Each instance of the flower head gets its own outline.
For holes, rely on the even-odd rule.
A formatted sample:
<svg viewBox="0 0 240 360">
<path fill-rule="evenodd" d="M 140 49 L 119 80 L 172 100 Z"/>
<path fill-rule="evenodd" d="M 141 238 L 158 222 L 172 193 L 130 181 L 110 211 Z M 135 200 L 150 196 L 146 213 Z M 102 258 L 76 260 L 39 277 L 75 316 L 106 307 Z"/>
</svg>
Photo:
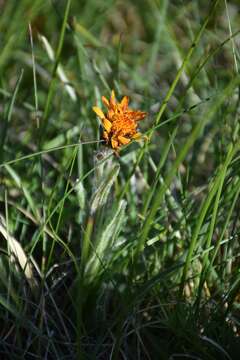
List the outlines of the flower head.
<svg viewBox="0 0 240 360">
<path fill-rule="evenodd" d="M 104 129 L 103 136 L 105 140 L 113 149 L 118 150 L 121 146 L 129 143 L 133 139 L 138 139 L 142 136 L 137 130 L 138 125 L 138 121 L 144 119 L 147 113 L 140 111 L 134 111 L 128 107 L 129 99 L 127 96 L 124 96 L 119 104 L 116 100 L 114 91 L 112 89 L 110 100 L 102 96 L 102 101 L 107 109 L 106 115 L 100 108 L 94 106 L 93 110 L 97 115 L 100 119 Z"/>
</svg>

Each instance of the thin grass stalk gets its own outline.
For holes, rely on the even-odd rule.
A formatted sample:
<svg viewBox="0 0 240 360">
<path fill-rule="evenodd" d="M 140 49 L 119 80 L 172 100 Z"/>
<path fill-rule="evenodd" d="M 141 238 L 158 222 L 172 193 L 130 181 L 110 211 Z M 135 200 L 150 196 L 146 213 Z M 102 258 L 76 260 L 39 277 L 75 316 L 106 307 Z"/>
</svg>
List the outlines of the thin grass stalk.
<svg viewBox="0 0 240 360">
<path fill-rule="evenodd" d="M 19 158 L 7 161 L 1 164 L 0 163 L 0 168 L 17 163 L 21 161 L 32 159 L 32 158 L 49 153 L 60 150 L 82 146 L 82 145 L 95 144 L 99 143 L 98 139 L 94 141 L 88 141 L 84 142 L 65 145 L 55 147 L 48 149 L 35 152 L 28 155 L 26 155 L 19 157 Z"/>
<path fill-rule="evenodd" d="M 67 183 L 65 189 L 63 197 L 66 199 L 65 196 L 68 191 L 70 185 L 70 181 L 73 170 L 73 169 L 77 155 L 78 149 L 77 146 L 74 150 L 73 156 L 70 169 Z M 58 234 L 59 229 L 62 216 L 64 208 L 65 201 L 62 201 L 59 209 L 59 213 L 55 230 L 55 233 Z M 46 269 L 48 269 L 50 265 L 50 261 L 51 261 L 55 246 L 55 241 L 53 241 L 52 244 L 51 248 L 49 253 L 48 260 L 46 267 Z M 52 226 L 51 227 L 52 229 Z"/>
<path fill-rule="evenodd" d="M 234 155 L 234 154 L 239 147 L 238 143 L 234 148 L 233 144 L 230 144 L 226 159 L 219 174 L 219 182 L 218 189 L 216 194 L 216 198 L 214 203 L 213 212 L 212 214 L 206 241 L 206 249 L 208 249 L 211 245 L 211 243 L 213 235 L 217 217 L 219 206 L 222 190 L 228 167 Z M 210 253 L 206 252 L 203 258 L 202 267 L 202 271 L 200 276 L 200 280 L 198 290 L 198 294 L 196 302 L 196 312 L 198 312 L 200 303 L 203 286 L 206 278 L 206 269 L 210 267 L 206 265 L 209 264 L 209 254 Z"/>
<path fill-rule="evenodd" d="M 48 123 L 48 118 L 51 104 L 53 99 L 55 87 L 56 77 L 57 70 L 63 46 L 68 17 L 69 15 L 71 3 L 72 0 L 67 0 L 66 8 L 65 9 L 63 21 L 60 36 L 56 53 L 56 57 L 52 72 L 52 78 L 50 84 L 48 93 L 46 103 L 44 110 L 42 122 L 40 128 L 39 146 L 40 145 L 41 145 Z"/>
<path fill-rule="evenodd" d="M 164 183 L 157 188 L 156 194 L 149 212 L 146 218 L 142 228 L 140 232 L 139 241 L 136 253 L 136 256 L 143 249 L 149 232 L 156 213 L 160 205 L 164 198 L 164 195 L 167 189 L 170 185 L 174 177 L 179 166 L 182 162 L 186 156 L 188 152 L 206 125 L 212 118 L 219 107 L 228 96 L 232 93 L 235 88 L 240 82 L 240 77 L 236 77 L 238 78 L 233 79 L 230 83 L 221 94 L 214 105 L 212 107 L 205 115 L 202 120 L 197 123 L 194 128 L 192 132 L 181 149 L 171 169 L 168 174 Z M 194 247 L 189 247 L 194 250 L 196 238 L 193 243 L 194 243 Z M 190 259 L 188 258 L 187 262 L 189 266 Z"/>
<path fill-rule="evenodd" d="M 170 137 L 167 143 L 164 148 L 159 162 L 157 168 L 155 177 L 153 183 L 150 188 L 143 206 L 142 214 L 145 219 L 146 214 L 154 194 L 156 190 L 156 187 L 158 183 L 160 176 L 161 171 L 163 166 L 164 165 L 171 147 L 175 137 L 177 133 L 178 127 L 175 127 L 175 128 Z"/>
<path fill-rule="evenodd" d="M 220 236 L 219 237 L 215 246 L 214 249 L 213 256 L 212 254 L 211 260 L 207 269 L 206 270 L 206 280 L 208 275 L 208 274 L 213 266 L 213 264 L 215 260 L 220 248 L 222 244 L 223 238 L 226 232 L 228 226 L 230 222 L 233 211 L 236 205 L 236 203 L 239 197 L 240 191 L 240 180 L 239 180 L 236 185 L 236 192 L 234 197 L 225 222 Z M 229 242 L 231 242 L 231 239 L 229 239 L 229 241 L 225 244 L 222 262 L 225 264 L 227 263 L 227 252 L 225 252 L 225 249 L 228 249 Z"/>
</svg>

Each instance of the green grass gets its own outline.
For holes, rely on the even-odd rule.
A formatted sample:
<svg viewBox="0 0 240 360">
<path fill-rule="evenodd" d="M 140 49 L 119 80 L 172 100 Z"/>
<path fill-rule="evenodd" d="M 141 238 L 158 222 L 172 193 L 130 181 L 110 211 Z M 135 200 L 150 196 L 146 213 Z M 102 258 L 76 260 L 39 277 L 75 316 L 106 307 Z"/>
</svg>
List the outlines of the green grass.
<svg viewBox="0 0 240 360">
<path fill-rule="evenodd" d="M 0 358 L 13 359 L 172 359 L 237 359 L 240 348 L 240 302 L 239 241 L 240 147 L 239 130 L 240 88 L 239 61 L 240 18 L 237 1 L 194 1 L 190 2 L 161 0 L 136 1 L 90 0 L 86 1 L 66 0 L 57 1 L 3 0 L 1 4 L 0 25 L 0 224 L 1 253 L 0 260 L 0 317 L 1 325 Z M 134 142 L 124 147 L 118 156 L 103 143 L 101 125 L 91 108 L 96 105 L 101 106 L 101 95 L 109 97 L 112 88 L 119 98 L 128 94 L 133 108 L 148 112 L 147 118 L 140 123 L 141 132 L 148 136 L 148 141 Z"/>
</svg>

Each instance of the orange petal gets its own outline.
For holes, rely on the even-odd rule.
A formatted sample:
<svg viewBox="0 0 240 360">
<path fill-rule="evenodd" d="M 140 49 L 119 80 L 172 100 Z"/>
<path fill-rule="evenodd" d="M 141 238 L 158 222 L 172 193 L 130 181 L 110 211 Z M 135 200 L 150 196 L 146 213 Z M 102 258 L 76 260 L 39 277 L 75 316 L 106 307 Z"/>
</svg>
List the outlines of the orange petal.
<svg viewBox="0 0 240 360">
<path fill-rule="evenodd" d="M 93 110 L 97 115 L 100 119 L 104 119 L 105 117 L 105 116 L 102 110 L 99 108 L 95 106 L 92 108 Z"/>
<path fill-rule="evenodd" d="M 102 96 L 102 101 L 104 105 L 108 108 L 109 106 L 109 102 L 106 97 Z"/>
<path fill-rule="evenodd" d="M 118 147 L 118 141 L 113 138 L 111 140 L 111 144 L 113 149 L 117 149 Z"/>
<path fill-rule="evenodd" d="M 112 124 L 107 118 L 103 118 L 105 119 L 102 119 L 102 123 L 104 128 L 105 128 L 108 133 L 110 132 L 112 125 Z"/>
<path fill-rule="evenodd" d="M 146 112 L 136 111 L 135 111 L 132 110 L 127 112 L 131 117 L 134 121 L 139 121 L 145 118 L 147 114 Z"/>
<path fill-rule="evenodd" d="M 136 112 L 136 116 L 135 120 L 138 121 L 143 119 L 147 116 L 147 112 L 136 111 L 138 112 Z"/>
<path fill-rule="evenodd" d="M 131 140 L 123 136 L 118 136 L 118 139 L 121 144 L 125 145 L 129 143 L 130 141 Z"/>
<path fill-rule="evenodd" d="M 110 103 L 110 107 L 111 105 L 114 109 L 115 104 L 116 106 L 116 102 L 115 93 L 113 89 L 111 92 Z"/>
<path fill-rule="evenodd" d="M 142 136 L 142 134 L 138 132 L 131 137 L 136 140 L 141 138 Z"/>
<path fill-rule="evenodd" d="M 113 115 L 114 117 L 115 111 L 111 109 L 110 109 L 107 114 L 108 119 L 112 120 Z"/>
<path fill-rule="evenodd" d="M 108 144 L 109 141 L 109 137 L 107 131 L 103 131 L 103 137 Z"/>
<path fill-rule="evenodd" d="M 126 96 L 124 96 L 121 101 L 120 105 L 123 111 L 124 111 L 128 108 L 129 98 Z"/>
</svg>

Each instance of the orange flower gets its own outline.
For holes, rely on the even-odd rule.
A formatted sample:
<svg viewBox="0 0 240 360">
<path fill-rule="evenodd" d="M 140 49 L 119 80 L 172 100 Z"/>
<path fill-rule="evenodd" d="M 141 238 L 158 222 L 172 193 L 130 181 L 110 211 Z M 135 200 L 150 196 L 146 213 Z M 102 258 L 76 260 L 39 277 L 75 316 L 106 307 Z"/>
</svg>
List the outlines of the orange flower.
<svg viewBox="0 0 240 360">
<path fill-rule="evenodd" d="M 99 108 L 94 106 L 93 110 L 101 120 L 104 129 L 103 136 L 106 142 L 111 145 L 112 148 L 118 150 L 121 146 L 129 143 L 133 139 L 138 139 L 142 136 L 137 130 L 138 125 L 138 121 L 142 120 L 148 113 L 140 111 L 135 111 L 129 108 L 128 109 L 129 98 L 126 96 L 124 96 L 119 104 L 116 100 L 114 91 L 112 90 L 109 102 L 103 95 L 102 98 L 102 103 L 106 106 L 107 110 L 106 116 L 103 111 Z"/>
</svg>

